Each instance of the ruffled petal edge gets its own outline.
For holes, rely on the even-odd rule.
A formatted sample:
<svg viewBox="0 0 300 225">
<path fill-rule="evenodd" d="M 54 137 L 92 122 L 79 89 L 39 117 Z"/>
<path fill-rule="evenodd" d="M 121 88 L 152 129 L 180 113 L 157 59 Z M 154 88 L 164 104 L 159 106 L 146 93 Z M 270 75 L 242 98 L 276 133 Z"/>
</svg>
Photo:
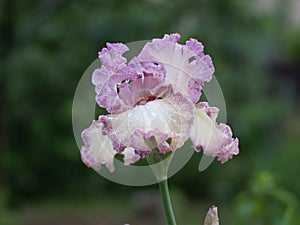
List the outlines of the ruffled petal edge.
<svg viewBox="0 0 300 225">
<path fill-rule="evenodd" d="M 179 93 L 177 93 L 166 98 L 147 103 L 146 105 L 141 105 L 127 111 L 120 114 L 103 115 L 98 118 L 104 124 L 103 129 L 103 133 L 109 137 L 115 150 L 120 153 L 123 152 L 126 147 L 133 147 L 142 158 L 149 154 L 152 149 L 157 147 L 161 153 L 165 153 L 169 151 L 174 151 L 182 146 L 189 137 L 190 129 L 193 123 L 193 111 L 194 109 L 192 105 L 184 96 Z M 158 107 L 161 112 L 165 113 L 170 105 L 170 111 L 175 113 L 175 115 L 167 115 L 161 116 L 169 119 L 165 124 L 159 124 L 162 118 L 156 116 L 154 112 L 159 113 L 159 111 L 150 111 L 156 107 Z M 147 141 L 152 137 L 155 137 L 155 143 Z M 163 130 L 157 128 L 161 126 L 164 127 Z M 137 115 L 143 115 L 143 118 L 138 117 Z M 153 106 L 158 103 L 160 105 Z M 149 114 L 145 114 L 147 111 Z"/>
<path fill-rule="evenodd" d="M 84 130 L 81 135 L 82 139 L 84 143 L 80 151 L 82 160 L 86 166 L 90 167 L 97 171 L 100 170 L 103 164 L 107 167 L 110 172 L 112 172 L 115 170 L 113 160 L 114 162 L 114 157 L 116 153 L 114 150 L 110 139 L 102 134 L 102 123 L 94 120 L 90 127 Z"/>
<path fill-rule="evenodd" d="M 216 121 L 218 115 L 219 109 L 215 107 L 209 107 L 208 102 L 202 102 L 196 105 L 195 118 L 193 126 L 191 130 L 190 139 L 193 141 L 194 149 L 198 152 L 203 149 L 204 154 L 210 156 L 217 157 L 220 162 L 225 163 L 235 155 L 239 153 L 238 143 L 238 139 L 232 137 L 232 133 L 231 128 L 227 125 L 222 123 L 218 124 Z"/>
</svg>

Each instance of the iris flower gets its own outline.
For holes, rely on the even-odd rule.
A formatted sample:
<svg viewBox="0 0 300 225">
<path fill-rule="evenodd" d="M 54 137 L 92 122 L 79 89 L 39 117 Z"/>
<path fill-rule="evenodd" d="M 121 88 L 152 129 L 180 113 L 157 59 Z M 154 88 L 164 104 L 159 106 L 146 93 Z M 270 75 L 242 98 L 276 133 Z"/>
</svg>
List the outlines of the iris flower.
<svg viewBox="0 0 300 225">
<path fill-rule="evenodd" d="M 207 102 L 199 102 L 203 85 L 211 80 L 214 72 L 214 68 L 210 56 L 204 54 L 204 45 L 192 38 L 183 45 L 178 43 L 180 34 L 165 35 L 162 39 L 154 39 L 145 45 L 139 54 L 128 62 L 123 54 L 129 50 L 127 46 L 121 43 L 108 44 L 99 53 L 99 58 L 102 66 L 94 71 L 92 77 L 92 82 L 95 86 L 97 104 L 107 110 L 108 114 L 100 116 L 98 120 L 93 121 L 90 127 L 84 130 L 82 134 L 84 145 L 81 150 L 81 158 L 86 165 L 98 171 L 104 163 L 110 172 L 114 172 L 114 155 L 123 153 L 125 165 L 132 164 L 147 156 L 155 149 L 161 154 L 176 151 L 189 139 L 192 141 L 194 149 L 198 152 L 202 150 L 205 155 L 216 157 L 222 164 L 239 153 L 237 138 L 233 138 L 231 129 L 228 125 L 216 122 L 219 110 L 215 107 L 210 107 Z"/>
</svg>

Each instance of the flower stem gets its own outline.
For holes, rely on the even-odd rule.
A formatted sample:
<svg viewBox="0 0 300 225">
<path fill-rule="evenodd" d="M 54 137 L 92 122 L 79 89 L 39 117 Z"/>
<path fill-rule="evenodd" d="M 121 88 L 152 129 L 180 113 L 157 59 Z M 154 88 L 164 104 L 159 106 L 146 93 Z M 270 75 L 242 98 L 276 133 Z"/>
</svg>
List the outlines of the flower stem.
<svg viewBox="0 0 300 225">
<path fill-rule="evenodd" d="M 168 186 L 167 179 L 165 179 L 158 183 L 160 188 L 162 199 L 164 208 L 168 223 L 168 225 L 176 225 L 175 217 L 174 215 L 171 201 Z"/>
</svg>

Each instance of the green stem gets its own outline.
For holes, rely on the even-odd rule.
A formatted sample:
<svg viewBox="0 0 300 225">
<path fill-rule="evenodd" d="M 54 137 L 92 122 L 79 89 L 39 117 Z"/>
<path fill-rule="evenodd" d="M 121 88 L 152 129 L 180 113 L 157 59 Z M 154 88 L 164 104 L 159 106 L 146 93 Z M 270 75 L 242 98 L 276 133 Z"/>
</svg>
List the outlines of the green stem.
<svg viewBox="0 0 300 225">
<path fill-rule="evenodd" d="M 163 204 L 164 208 L 168 223 L 168 225 L 176 225 L 175 217 L 173 212 L 172 205 L 169 192 L 168 186 L 167 179 L 162 180 L 164 181 L 159 182 L 159 185 L 161 193 Z"/>
</svg>

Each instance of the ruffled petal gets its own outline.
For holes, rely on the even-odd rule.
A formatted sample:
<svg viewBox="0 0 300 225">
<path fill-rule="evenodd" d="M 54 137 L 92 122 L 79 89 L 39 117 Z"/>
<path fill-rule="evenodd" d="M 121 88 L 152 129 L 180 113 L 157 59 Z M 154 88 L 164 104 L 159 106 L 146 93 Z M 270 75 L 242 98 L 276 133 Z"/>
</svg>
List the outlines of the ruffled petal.
<svg viewBox="0 0 300 225">
<path fill-rule="evenodd" d="M 97 171 L 101 169 L 101 164 L 105 164 L 109 171 L 112 172 L 115 170 L 113 161 L 116 153 L 113 148 L 111 141 L 107 136 L 102 135 L 102 124 L 98 121 L 93 121 L 92 125 L 88 128 L 83 131 L 81 135 L 85 145 L 81 149 L 81 157 L 83 162 L 89 167 L 91 167 Z"/>
<path fill-rule="evenodd" d="M 98 54 L 101 62 L 101 67 L 97 69 L 93 72 L 92 78 L 92 82 L 95 86 L 95 90 L 97 95 L 96 98 L 97 103 L 102 107 L 107 108 L 108 111 L 119 110 L 123 109 L 125 107 L 122 103 L 118 98 L 117 94 L 114 94 L 115 87 L 115 83 L 111 84 L 113 82 L 112 79 L 116 74 L 119 70 L 126 68 L 127 59 L 122 56 L 125 52 L 129 50 L 127 46 L 121 43 L 115 43 L 113 44 L 107 43 L 107 48 L 103 48 Z M 119 80 L 123 78 L 119 78 Z"/>
<path fill-rule="evenodd" d="M 211 58 L 203 53 L 203 45 L 195 39 L 191 39 L 183 45 L 177 43 L 180 37 L 181 36 L 178 34 L 165 35 L 163 39 L 155 39 L 151 42 L 146 44 L 141 52 L 136 59 L 142 61 L 155 61 L 163 64 L 167 72 L 165 84 L 171 84 L 175 93 L 179 92 L 190 98 L 195 104 L 199 100 L 203 83 L 211 80 L 214 69 Z"/>
<path fill-rule="evenodd" d="M 97 95 L 96 100 L 98 104 L 102 107 L 106 108 L 108 112 L 113 113 L 119 113 L 124 111 L 134 106 L 137 100 L 144 97 L 154 96 L 161 87 L 164 82 L 166 74 L 164 67 L 160 64 L 155 63 L 151 62 L 139 62 L 133 63 L 119 70 L 107 80 L 105 84 L 101 87 L 102 89 L 97 90 Z"/>
<path fill-rule="evenodd" d="M 149 153 L 151 149 L 156 147 L 163 153 L 170 151 L 174 151 L 182 146 L 189 136 L 190 129 L 193 121 L 193 107 L 191 103 L 179 93 L 165 98 L 148 102 L 144 105 L 138 105 L 127 111 L 117 114 L 113 114 L 105 116 L 100 116 L 100 121 L 102 121 L 104 125 L 103 131 L 112 140 L 115 151 L 122 152 L 125 146 L 134 148 L 143 157 Z"/>
<path fill-rule="evenodd" d="M 134 107 L 136 105 L 140 103 L 144 100 L 146 102 L 147 98 L 150 97 L 154 100 L 158 96 L 160 92 L 165 79 L 165 71 L 162 65 L 160 64 L 155 65 L 154 63 L 135 63 L 128 66 L 134 68 L 138 75 L 135 79 L 132 79 L 126 82 L 119 86 L 119 95 L 120 99 L 122 99 L 124 103 L 130 107 Z"/>
<path fill-rule="evenodd" d="M 218 108 L 214 107 L 209 107 L 206 102 L 202 102 L 196 105 L 194 123 L 191 129 L 190 138 L 192 140 L 195 150 L 199 152 L 201 147 L 205 155 L 211 156 L 218 157 L 218 160 L 224 163 L 230 159 L 231 159 L 233 155 L 237 155 L 239 153 L 238 144 L 238 138 L 232 138 L 232 132 L 229 126 L 225 124 L 217 124 L 216 119 L 218 115 Z"/>
<path fill-rule="evenodd" d="M 99 106 L 105 108 L 108 112 L 113 113 L 118 113 L 124 111 L 129 108 L 131 106 L 127 106 L 125 102 L 121 99 L 118 93 L 119 92 L 119 88 L 122 84 L 122 82 L 126 82 L 130 80 L 136 80 L 138 76 L 135 69 L 131 67 L 126 66 L 107 79 L 107 81 L 101 87 L 101 89 L 97 89 L 100 85 L 96 87 L 97 97 L 96 95 L 96 100 Z"/>
<path fill-rule="evenodd" d="M 136 162 L 141 158 L 139 154 L 137 154 L 133 148 L 129 147 L 127 147 L 122 153 L 124 156 L 124 165 L 128 165 L 132 164 Z"/>
<path fill-rule="evenodd" d="M 96 91 L 98 94 L 98 91 L 102 89 L 102 86 L 106 84 L 107 80 L 119 70 L 125 67 L 127 62 L 126 58 L 122 56 L 125 52 L 129 50 L 127 46 L 121 43 L 115 43 L 113 44 L 107 43 L 107 48 L 103 48 L 98 54 L 99 58 L 101 62 L 101 66 L 100 68 L 95 70 L 92 76 L 92 82 L 96 87 Z"/>
</svg>

